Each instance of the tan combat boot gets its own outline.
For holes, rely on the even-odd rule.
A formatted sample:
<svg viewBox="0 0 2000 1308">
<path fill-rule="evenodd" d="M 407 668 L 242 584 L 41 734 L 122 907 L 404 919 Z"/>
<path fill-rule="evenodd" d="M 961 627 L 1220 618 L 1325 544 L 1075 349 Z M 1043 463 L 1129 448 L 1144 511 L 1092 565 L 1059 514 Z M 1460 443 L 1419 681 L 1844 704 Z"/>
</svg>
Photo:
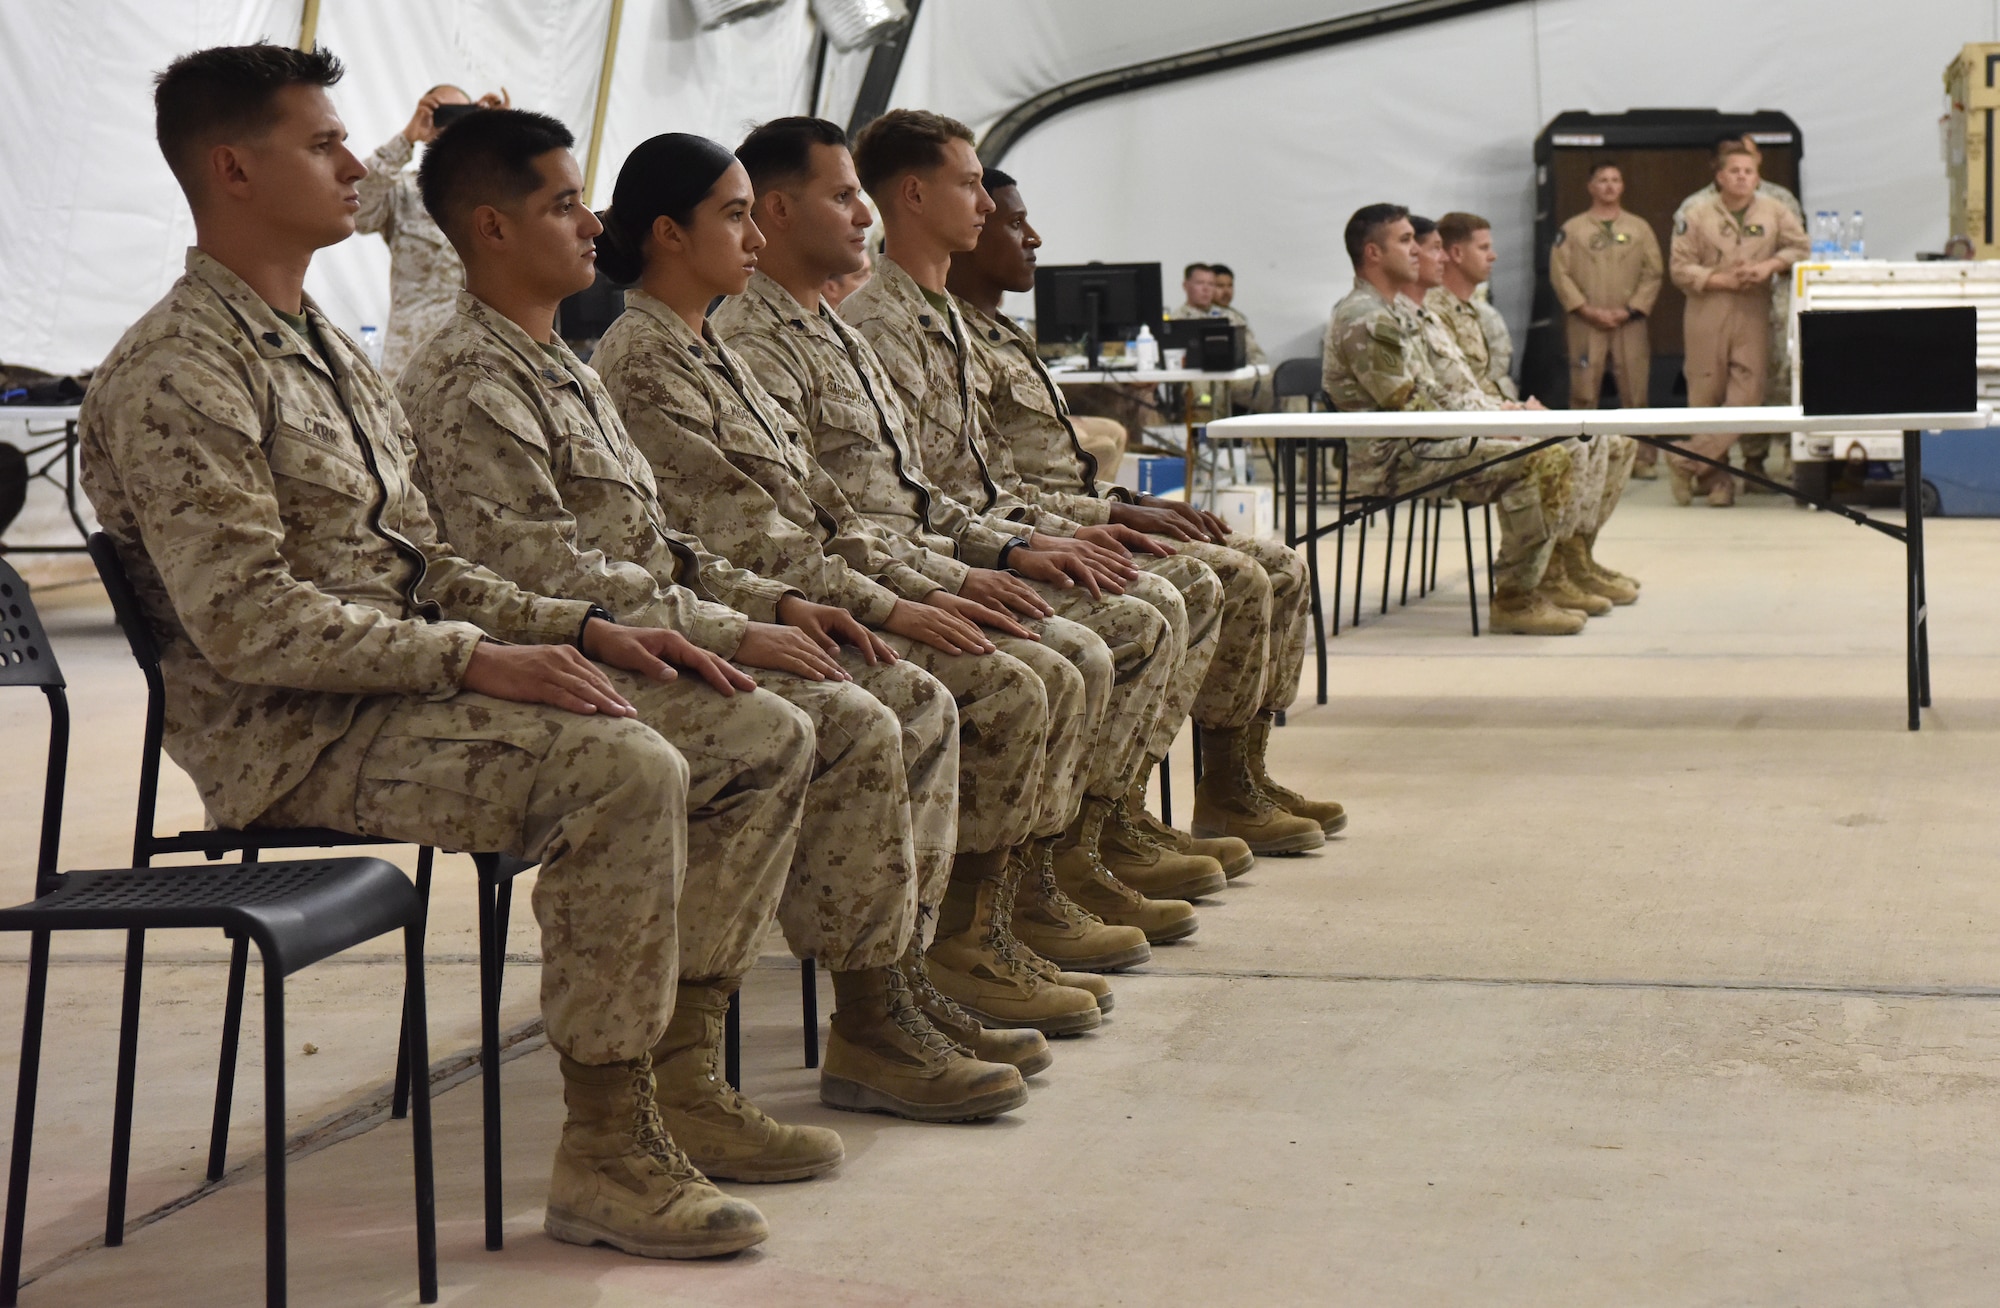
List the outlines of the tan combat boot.
<svg viewBox="0 0 2000 1308">
<path fill-rule="evenodd" d="M 1595 559 L 1594 550 L 1597 533 L 1593 532 L 1582 535 L 1585 557 L 1594 574 L 1630 588 L 1634 593 L 1642 589 L 1642 584 L 1638 579 L 1608 567 Z"/>
<path fill-rule="evenodd" d="M 1311 800 L 1276 782 L 1268 773 L 1267 754 L 1270 737 L 1275 724 L 1275 713 L 1260 712 L 1249 727 L 1248 760 L 1252 777 L 1256 787 L 1273 802 L 1290 814 L 1318 822 L 1326 836 L 1343 831 L 1348 821 L 1344 806 L 1335 801 Z"/>
<path fill-rule="evenodd" d="M 1023 848 L 1010 926 L 1016 940 L 1036 956 L 1075 974 L 1121 970 L 1150 961 L 1151 951 L 1144 932 L 1135 926 L 1109 924 L 1081 907 L 1064 892 L 1053 875 L 1054 841 L 1036 840 Z"/>
<path fill-rule="evenodd" d="M 1028 1096 L 1020 1072 L 1011 1065 L 980 1061 L 930 1023 L 896 967 L 832 972 L 836 1007 L 831 1017 L 820 1086 L 821 1102 L 844 1110 L 886 1113 L 919 1122 L 980 1121 L 1024 1105 Z"/>
<path fill-rule="evenodd" d="M 1630 473 L 1630 479 L 1635 480 L 1657 480 L 1659 476 L 1659 463 L 1655 462 L 1642 464 L 1635 462 Z"/>
<path fill-rule="evenodd" d="M 821 1127 L 787 1125 L 776 1122 L 727 1083 L 721 1068 L 726 1012 L 737 980 L 705 984 L 681 982 L 667 1031 L 652 1051 L 656 1101 L 667 1132 L 707 1176 L 742 1182 L 785 1182 L 817 1176 L 839 1165 L 845 1153 L 838 1133 Z"/>
<path fill-rule="evenodd" d="M 1197 784 L 1192 828 L 1198 836 L 1234 836 L 1244 841 L 1257 856 L 1305 852 L 1324 846 L 1326 833 L 1317 820 L 1287 812 L 1260 789 L 1250 767 L 1251 727 L 1236 729 L 1204 728 L 1201 734 L 1202 780 Z"/>
<path fill-rule="evenodd" d="M 1581 588 L 1569 578 L 1564 561 L 1563 542 L 1558 544 L 1552 552 L 1536 592 L 1557 607 L 1582 613 L 1588 617 L 1597 617 L 1610 613 L 1613 607 L 1609 600 Z"/>
<path fill-rule="evenodd" d="M 1501 590 L 1492 601 L 1489 608 L 1489 629 L 1492 633 L 1553 636 L 1574 635 L 1583 630 L 1587 619 L 1581 612 L 1556 606 L 1538 591 L 1511 594 Z"/>
<path fill-rule="evenodd" d="M 1184 854 L 1199 854 L 1215 860 L 1223 869 L 1226 879 L 1234 880 L 1255 865 L 1255 855 L 1247 843 L 1237 837 L 1199 838 L 1186 831 L 1168 825 L 1146 810 L 1145 779 L 1159 764 L 1155 759 L 1141 773 L 1141 781 L 1128 793 L 1125 803 L 1126 814 L 1143 834 L 1156 843 Z"/>
<path fill-rule="evenodd" d="M 1677 505 L 1685 507 L 1692 504 L 1694 489 L 1694 476 L 1681 465 L 1670 458 L 1666 460 L 1672 498 Z"/>
<path fill-rule="evenodd" d="M 1052 869 L 1057 885 L 1083 908 L 1111 924 L 1138 927 L 1151 945 L 1165 943 L 1192 935 L 1199 927 L 1192 905 L 1177 899 L 1150 899 L 1123 883 L 1104 866 L 1098 851 L 1104 807 L 1085 805 L 1079 818 L 1057 847 Z"/>
<path fill-rule="evenodd" d="M 1717 471 L 1709 482 L 1707 492 L 1707 503 L 1712 507 L 1733 507 L 1736 501 L 1736 478 L 1731 474 Z"/>
<path fill-rule="evenodd" d="M 1098 850 L 1099 856 L 1114 876 L 1149 898 L 1195 899 L 1219 891 L 1228 884 L 1220 862 L 1205 856 L 1183 853 L 1150 840 L 1127 811 L 1124 800 L 1084 799 L 1085 806 L 1099 806 L 1103 811 Z"/>
<path fill-rule="evenodd" d="M 706 1179 L 665 1132 L 656 1106 L 650 1057 L 605 1065 L 581 1065 L 564 1056 L 560 1060 L 568 1114 L 556 1153 L 544 1226 L 553 1239 L 583 1245 L 602 1243 L 639 1256 L 657 1258 L 698 1258 L 732 1253 L 764 1241 L 770 1231 L 757 1207 L 724 1194 Z"/>
<path fill-rule="evenodd" d="M 1563 556 L 1566 575 L 1573 584 L 1616 605 L 1634 604 L 1638 595 L 1637 588 L 1622 581 L 1596 566 L 1589 556 L 1587 539 L 1580 535 L 1561 542 L 1556 551 Z"/>
<path fill-rule="evenodd" d="M 930 977 L 923 956 L 913 936 L 911 948 L 896 966 L 930 1024 L 982 1062 L 1011 1064 L 1024 1077 L 1034 1075 L 1052 1065 L 1053 1057 L 1045 1037 L 1031 1028 L 1007 1029 L 986 1027 L 937 989 Z"/>
<path fill-rule="evenodd" d="M 929 975 L 936 987 L 985 1026 L 1004 1028 L 1032 1027 L 1046 1035 L 1075 1034 L 1095 1028 L 1102 1019 L 1093 996 L 1082 991 L 1048 984 L 1019 954 L 1009 921 L 1013 914 L 1014 887 L 1007 850 L 960 855 L 955 861 L 940 912 L 936 938 L 926 954 Z"/>
</svg>

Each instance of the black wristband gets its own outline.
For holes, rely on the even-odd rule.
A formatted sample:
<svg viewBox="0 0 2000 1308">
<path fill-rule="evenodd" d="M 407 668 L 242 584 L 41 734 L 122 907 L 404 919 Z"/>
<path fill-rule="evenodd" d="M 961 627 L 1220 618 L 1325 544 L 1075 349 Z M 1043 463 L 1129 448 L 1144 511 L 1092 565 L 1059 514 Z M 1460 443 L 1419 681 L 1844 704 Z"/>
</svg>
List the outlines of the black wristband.
<svg viewBox="0 0 2000 1308">
<path fill-rule="evenodd" d="M 587 654 L 585 646 L 585 635 L 589 622 L 594 619 L 600 619 L 615 626 L 616 618 L 602 606 L 593 604 L 587 612 L 577 631 L 574 643 L 579 652 Z"/>
<path fill-rule="evenodd" d="M 997 566 L 1000 570 L 1005 570 L 1007 566 L 1007 560 L 1011 552 L 1018 548 L 1027 548 L 1031 545 L 1028 538 L 1017 536 L 1008 540 L 1001 548 L 998 555 Z"/>
</svg>

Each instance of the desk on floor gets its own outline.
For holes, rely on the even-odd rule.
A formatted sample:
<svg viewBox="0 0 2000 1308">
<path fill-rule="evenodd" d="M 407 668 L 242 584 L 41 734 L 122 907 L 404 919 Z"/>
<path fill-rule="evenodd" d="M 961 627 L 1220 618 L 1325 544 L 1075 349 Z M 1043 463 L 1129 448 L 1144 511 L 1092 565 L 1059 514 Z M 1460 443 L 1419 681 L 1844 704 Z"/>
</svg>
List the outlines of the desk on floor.
<svg viewBox="0 0 2000 1308">
<path fill-rule="evenodd" d="M 1921 502 L 1921 432 L 1986 428 L 1993 418 L 1989 411 L 1806 416 L 1797 406 L 1767 407 L 1466 412 L 1277 413 L 1216 420 L 1207 428 L 1210 441 L 1272 440 L 1286 453 L 1287 543 L 1306 545 L 1317 639 L 1320 702 L 1324 703 L 1327 655 L 1320 606 L 1317 541 L 1375 509 L 1354 510 L 1323 526 L 1318 522 L 1318 453 L 1331 444 L 1351 439 L 1432 439 L 1460 436 L 1506 437 L 1520 443 L 1484 465 L 1385 497 L 1393 505 L 1433 495 L 1469 473 L 1572 439 L 1618 434 L 1715 466 L 1728 464 L 1691 454 L 1671 438 L 1714 432 L 1746 434 L 1835 434 L 1860 431 L 1903 430 L 1904 522 L 1884 521 L 1847 506 L 1813 498 L 1788 485 L 1737 470 L 1731 472 L 1903 542 L 1906 555 L 1906 663 L 1909 730 L 1920 729 L 1920 708 L 1929 706 L 1928 623 Z M 1307 529 L 1297 533 L 1290 500 L 1297 484 L 1296 460 L 1304 454 L 1307 468 Z"/>
</svg>

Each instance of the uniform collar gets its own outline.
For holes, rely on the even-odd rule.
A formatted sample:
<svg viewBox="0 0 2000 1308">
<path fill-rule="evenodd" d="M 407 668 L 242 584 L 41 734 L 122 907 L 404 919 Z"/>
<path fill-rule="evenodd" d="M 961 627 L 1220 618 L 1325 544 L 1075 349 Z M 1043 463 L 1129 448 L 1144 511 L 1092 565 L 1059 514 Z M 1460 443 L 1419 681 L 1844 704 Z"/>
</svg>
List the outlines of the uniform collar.
<svg viewBox="0 0 2000 1308">
<path fill-rule="evenodd" d="M 876 262 L 876 271 L 869 285 L 881 284 L 876 296 L 900 306 L 913 318 L 921 329 L 938 336 L 948 344 L 954 344 L 956 310 L 947 291 L 946 297 L 947 309 L 942 315 L 906 270 L 885 253 Z"/>
<path fill-rule="evenodd" d="M 468 291 L 460 290 L 457 299 L 457 312 L 504 346 L 548 390 L 563 390 L 581 375 L 582 363 L 557 336 L 554 357 L 518 325 Z"/>
<path fill-rule="evenodd" d="M 309 366 L 331 377 L 328 363 L 312 350 L 241 277 L 198 247 L 189 247 L 186 258 L 186 275 L 216 294 L 241 322 L 260 356 L 266 359 L 297 355 Z M 327 326 L 323 314 L 309 295 L 302 295 L 302 310 L 314 330 Z M 336 349 L 333 332 L 319 331 L 320 339 L 330 351 Z"/>
<path fill-rule="evenodd" d="M 662 301 L 637 287 L 626 292 L 626 307 L 646 314 L 655 320 L 677 347 L 699 362 L 718 366 L 722 358 L 720 345 L 709 322 L 705 318 L 698 336 L 680 315 Z"/>
<path fill-rule="evenodd" d="M 822 301 L 819 310 L 806 310 L 785 287 L 760 269 L 754 273 L 742 297 L 747 301 L 763 307 L 791 333 L 809 337 L 816 336 L 836 345 L 845 344 L 837 324 L 837 317 Z"/>
<path fill-rule="evenodd" d="M 1019 325 L 1003 314 L 999 315 L 988 314 L 960 296 L 952 295 L 952 299 L 967 329 L 968 336 L 977 336 L 996 346 L 1011 341 L 1018 344 L 1029 343 L 1029 339 Z"/>
</svg>

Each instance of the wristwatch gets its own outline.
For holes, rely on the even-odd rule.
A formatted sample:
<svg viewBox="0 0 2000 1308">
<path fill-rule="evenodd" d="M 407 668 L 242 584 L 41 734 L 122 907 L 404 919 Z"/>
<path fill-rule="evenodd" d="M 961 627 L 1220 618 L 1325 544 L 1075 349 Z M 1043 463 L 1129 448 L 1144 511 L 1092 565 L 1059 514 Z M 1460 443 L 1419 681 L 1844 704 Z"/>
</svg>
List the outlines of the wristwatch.
<svg viewBox="0 0 2000 1308">
<path fill-rule="evenodd" d="M 588 610 L 583 620 L 579 625 L 574 641 L 575 646 L 579 652 L 587 654 L 585 646 L 585 635 L 589 622 L 594 619 L 600 619 L 610 624 L 617 625 L 614 615 L 600 605 L 592 604 Z"/>
<path fill-rule="evenodd" d="M 1004 571 L 1007 567 L 1007 560 L 1011 552 L 1018 548 L 1028 548 L 1030 544 L 1029 538 L 1017 536 L 1009 539 L 1000 549 L 997 561 L 997 567 Z"/>
</svg>

